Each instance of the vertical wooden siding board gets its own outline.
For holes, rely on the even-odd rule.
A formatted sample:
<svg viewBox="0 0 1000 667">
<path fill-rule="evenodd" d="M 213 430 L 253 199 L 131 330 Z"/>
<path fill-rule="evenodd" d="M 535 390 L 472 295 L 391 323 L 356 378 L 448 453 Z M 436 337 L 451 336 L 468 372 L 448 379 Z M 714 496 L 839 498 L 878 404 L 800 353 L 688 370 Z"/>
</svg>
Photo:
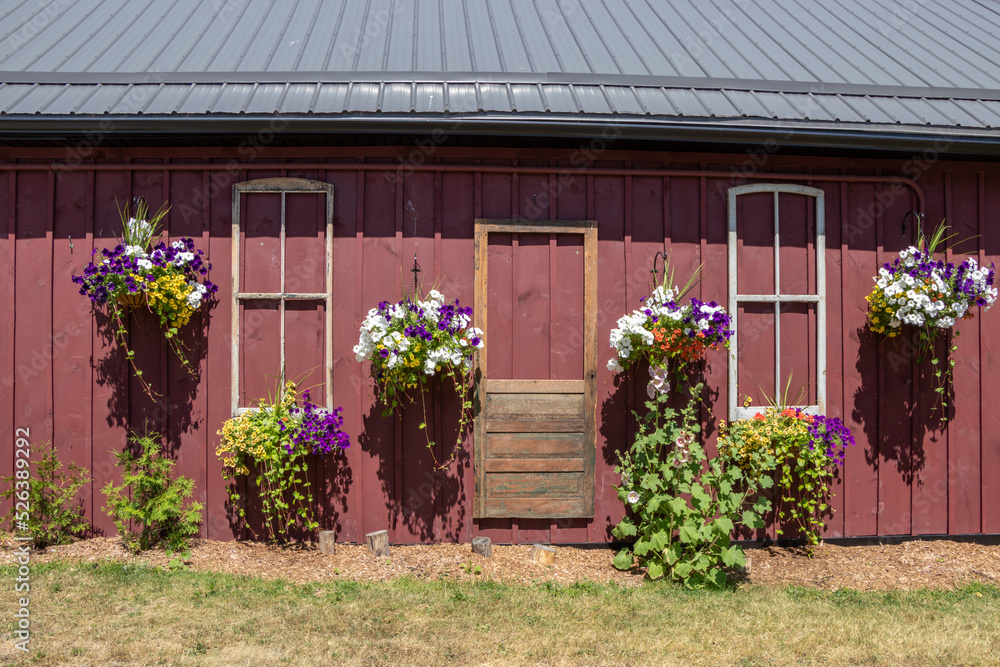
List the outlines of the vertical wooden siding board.
<svg viewBox="0 0 1000 667">
<path fill-rule="evenodd" d="M 364 269 L 362 281 L 363 303 L 368 307 L 374 307 L 382 300 L 392 301 L 402 297 L 399 272 L 401 248 L 396 243 L 395 207 L 396 199 L 393 181 L 385 179 L 383 174 L 370 173 L 365 176 L 363 203 L 363 216 L 360 223 L 364 232 L 363 245 L 363 257 Z M 396 499 L 396 475 L 395 440 L 398 423 L 395 416 L 381 417 L 381 406 L 373 406 L 364 428 L 367 456 L 363 457 L 362 476 L 366 493 L 363 499 L 364 523 L 368 531 L 390 529 L 390 535 L 394 537 L 392 528 L 398 506 Z M 394 267 L 388 273 L 384 267 Z"/>
<path fill-rule="evenodd" d="M 18 375 L 18 363 L 15 354 L 15 331 L 18 315 L 15 309 L 15 258 L 16 238 L 15 217 L 17 172 L 8 171 L 0 175 L 0 219 L 3 226 L 0 235 L 0 307 L 9 315 L 0 326 L 0 357 L 3 361 L 5 373 L 0 380 L 0 429 L 4 438 L 15 439 L 15 429 L 20 426 L 14 418 L 14 390 Z M 0 458 L 0 477 L 10 477 L 14 471 L 14 447 L 10 447 Z M 3 498 L 0 502 L 0 514 L 5 516 L 12 506 L 12 501 Z"/>
<path fill-rule="evenodd" d="M 956 321 L 954 339 L 958 352 L 948 355 L 956 362 L 953 372 L 954 397 L 951 402 L 952 418 L 948 424 L 949 534 L 970 534 L 979 532 L 981 523 L 980 472 L 981 467 L 979 437 L 981 427 L 979 383 L 979 336 L 978 319 Z M 949 218 L 950 231 L 956 234 L 953 261 L 957 264 L 969 256 L 976 258 L 980 235 L 984 231 L 977 226 L 980 218 L 978 175 L 974 173 L 964 174 L 956 173 L 951 176 Z M 980 309 L 974 307 L 972 311 L 978 317 Z"/>
<path fill-rule="evenodd" d="M 597 294 L 600 315 L 604 316 L 597 342 L 598 359 L 611 359 L 614 353 L 608 342 L 609 331 L 616 326 L 617 319 L 638 306 L 628 300 L 628 282 L 626 250 L 626 224 L 623 208 L 610 194 L 615 178 L 588 175 L 588 219 L 597 220 L 598 276 Z M 597 370 L 597 443 L 600 459 L 596 474 L 595 491 L 596 498 L 594 518 L 590 525 L 589 538 L 591 542 L 605 542 L 611 539 L 610 529 L 622 519 L 625 510 L 617 497 L 614 486 L 621 483 L 614 473 L 614 467 L 618 461 L 618 453 L 625 450 L 631 437 L 630 402 L 628 372 L 613 374 L 604 363 L 599 363 Z"/>
<path fill-rule="evenodd" d="M 397 541 L 403 543 L 429 542 L 435 540 L 435 473 L 431 450 L 426 446 L 428 437 L 435 441 L 435 447 L 440 451 L 439 423 L 435 413 L 444 397 L 437 382 L 429 382 L 422 398 L 423 404 L 415 405 L 403 415 L 402 448 L 399 452 L 400 526 L 397 533 Z M 401 259 L 407 285 L 414 277 L 412 261 L 415 256 L 421 270 L 417 275 L 417 295 L 422 297 L 439 278 L 434 269 L 436 262 L 434 254 L 435 244 L 434 173 L 421 172 L 408 175 L 398 187 L 399 193 L 397 218 L 402 246 Z M 451 294 L 444 294 L 449 301 L 454 298 Z M 426 423 L 425 429 L 420 428 L 420 423 Z"/>
<path fill-rule="evenodd" d="M 30 427 L 30 442 L 36 446 L 52 443 L 52 358 L 53 194 L 54 182 L 51 173 L 35 172 L 18 175 L 15 212 L 16 250 L 15 310 L 19 316 L 15 321 L 15 359 L 23 371 L 14 387 L 15 395 L 14 428 Z"/>
<path fill-rule="evenodd" d="M 596 221 L 585 234 L 584 249 L 585 256 L 584 269 L 584 280 L 585 288 L 583 314 L 585 318 L 584 351 L 584 378 L 586 386 L 585 402 L 584 475 L 584 516 L 593 516 L 595 507 L 596 444 L 597 440 L 596 408 L 597 378 L 597 322 L 598 286 L 597 230 Z"/>
<path fill-rule="evenodd" d="M 982 481 L 982 532 L 986 534 L 1000 534 L 1000 502 L 996 502 L 1000 494 L 1000 411 L 983 402 L 981 431 L 982 441 L 981 477 Z M 1000 396 L 1000 338 L 994 334 L 1000 329 L 1000 307 L 995 305 L 981 317 L 981 397 L 991 397 Z M 986 265 L 1000 262 L 1000 226 L 984 222 L 1000 220 L 1000 175 L 988 172 L 984 179 L 981 194 L 985 199 L 984 207 L 980 210 L 982 263 Z"/>
<path fill-rule="evenodd" d="M 336 531 L 336 541 L 361 542 L 365 537 L 359 527 L 362 498 L 359 492 L 362 450 L 359 438 L 363 431 L 363 417 L 370 404 L 372 396 L 368 379 L 370 363 L 358 363 L 352 351 L 359 338 L 359 326 L 369 311 L 361 301 L 361 231 L 359 226 L 357 194 L 360 186 L 358 174 L 329 171 L 323 180 L 334 185 L 331 263 L 333 287 L 331 335 L 332 359 L 332 398 L 334 407 L 343 407 L 344 428 L 352 442 L 346 451 L 324 460 L 324 476 L 326 504 L 323 528 Z"/>
<path fill-rule="evenodd" d="M 126 412 L 130 431 L 140 436 L 156 434 L 162 440 L 166 438 L 166 406 L 168 401 L 167 380 L 163 368 L 165 348 L 158 319 L 146 308 L 133 308 L 127 314 L 129 331 L 128 338 L 136 367 L 142 371 L 142 381 L 147 383 L 156 396 L 151 397 L 143 390 L 141 381 L 131 372 L 128 377 L 129 397 Z M 140 170 L 130 172 L 130 188 L 127 199 L 119 199 L 116 205 L 122 207 L 134 197 L 144 197 L 154 212 L 165 200 L 163 189 L 163 173 Z M 114 218 L 107 220 L 112 236 L 122 234 L 122 225 L 115 206 Z M 163 229 L 164 233 L 169 234 L 169 229 Z"/>
<path fill-rule="evenodd" d="M 224 422 L 231 417 L 231 355 L 229 351 L 233 343 L 231 328 L 232 213 L 232 184 L 239 178 L 234 174 L 214 174 L 207 162 L 200 174 L 200 191 L 192 203 L 197 203 L 202 212 L 202 222 L 208 230 L 205 248 L 212 266 L 207 278 L 219 287 L 213 306 L 207 314 L 208 324 L 205 343 L 207 347 L 204 382 L 211 388 L 206 397 L 206 434 L 209 445 L 206 454 L 206 497 L 205 530 L 208 539 L 227 540 L 242 536 L 242 531 L 236 519 L 231 519 L 226 509 L 229 501 L 228 486 L 232 483 L 238 490 L 241 482 L 223 478 L 222 460 L 214 453 L 221 440 L 220 431 Z"/>
<path fill-rule="evenodd" d="M 550 183 L 550 191 L 559 193 L 551 199 L 550 214 L 554 219 L 571 220 L 594 219 L 588 215 L 587 178 L 582 174 L 575 174 L 567 181 L 564 176 L 565 172 L 557 173 L 553 172 Z M 558 285 L 566 282 L 565 275 L 582 275 L 584 262 L 584 240 L 574 235 L 562 235 L 557 238 L 558 266 Z M 589 541 L 589 526 L 593 524 L 593 519 L 557 519 L 553 527 L 553 542 L 568 543 L 585 543 Z M 574 302 L 578 302 L 578 313 L 556 312 L 555 322 L 565 318 L 573 325 L 564 329 L 572 329 L 570 347 L 577 349 L 576 344 L 583 318 L 589 312 L 584 305 L 582 292 L 574 288 Z M 561 363 L 565 365 L 557 377 L 563 377 L 574 369 L 583 367 L 582 346 L 578 347 L 576 360 L 570 354 L 560 363 L 553 362 L 555 369 Z M 603 315 L 595 303 L 593 309 L 598 321 L 602 321 Z M 563 334 L 558 334 L 555 339 L 560 340 Z M 567 306 L 563 306 L 565 311 L 570 310 Z M 596 402 L 596 384 L 594 398 Z M 596 252 L 596 235 L 594 245 Z"/>
<path fill-rule="evenodd" d="M 816 260 L 826 262 L 827 325 L 826 329 L 827 361 L 825 369 L 817 369 L 821 373 L 825 372 L 828 402 L 827 415 L 839 418 L 846 423 L 845 407 L 843 401 L 843 369 L 844 359 L 843 354 L 845 335 L 842 318 L 843 299 L 840 287 L 842 283 L 842 239 L 839 185 L 835 183 L 820 183 L 819 187 L 825 191 L 826 213 L 826 255 Z M 827 519 L 823 534 L 828 537 L 844 537 L 844 511 L 843 472 L 841 468 L 830 485 L 832 516 Z"/>
<path fill-rule="evenodd" d="M 701 185 L 703 203 L 706 208 L 703 214 L 705 224 L 706 244 L 702 258 L 705 265 L 701 281 L 702 299 L 707 302 L 726 303 L 728 293 L 727 212 L 727 195 L 721 188 L 711 187 L 704 178 Z M 707 403 L 710 410 L 703 410 L 706 428 L 703 434 L 708 453 L 713 457 L 717 452 L 717 423 L 727 417 L 728 393 L 727 350 L 708 351 L 704 375 L 707 393 L 716 397 Z M 678 283 L 686 280 L 688 276 L 678 273 Z"/>
<path fill-rule="evenodd" d="M 53 231 L 54 240 L 52 285 L 53 289 L 53 374 L 57 380 L 53 383 L 54 448 L 64 466 L 74 463 L 90 472 L 92 446 L 91 437 L 93 369 L 90 362 L 92 345 L 91 302 L 71 280 L 71 275 L 81 275 L 91 260 L 89 234 L 92 199 L 92 172 L 80 170 L 59 174 L 56 183 Z M 93 516 L 94 502 L 92 485 L 87 485 L 78 496 L 88 520 Z"/>
<path fill-rule="evenodd" d="M 475 247 L 473 238 L 476 203 L 475 180 L 468 174 L 441 176 L 441 181 L 450 183 L 448 191 L 441 191 L 442 206 L 434 212 L 439 222 L 441 272 L 449 297 L 458 299 L 462 305 L 475 307 L 476 297 L 474 278 Z M 452 541 L 471 541 L 474 529 L 472 499 L 475 485 L 472 458 L 474 444 L 471 429 L 463 437 L 463 448 L 450 470 L 437 474 L 436 479 L 442 507 L 440 529 L 441 539 Z M 450 390 L 444 392 L 441 411 L 442 437 L 442 455 L 450 455 L 458 436 L 457 427 L 461 406 L 455 393 Z"/>
<path fill-rule="evenodd" d="M 932 409 L 937 399 L 933 381 L 926 373 L 929 362 L 916 366 L 914 356 L 915 348 L 909 342 L 888 346 L 887 358 L 893 363 L 911 365 L 919 378 L 913 412 L 918 430 L 914 432 L 913 447 L 914 469 L 912 489 L 912 510 L 911 533 L 916 534 L 944 534 L 948 532 L 948 456 L 947 441 L 938 424 L 932 423 Z M 925 210 L 925 228 L 934 226 L 946 217 L 945 185 L 942 171 L 929 171 L 920 177 L 926 193 Z M 907 227 L 907 241 L 913 244 L 916 240 L 915 222 Z"/>
<path fill-rule="evenodd" d="M 846 424 L 856 439 L 857 447 L 847 449 L 844 469 L 845 533 L 856 536 L 876 534 L 878 497 L 878 432 L 877 428 L 878 346 L 874 338 L 865 334 L 866 304 L 864 297 L 870 292 L 871 278 L 878 266 L 875 231 L 876 222 L 870 208 L 874 189 L 868 184 L 849 184 L 842 185 L 841 206 L 844 261 L 843 282 L 845 350 L 844 354 L 845 410 Z"/>
<path fill-rule="evenodd" d="M 912 363 L 893 363 L 886 357 L 887 345 L 883 344 L 881 357 L 883 390 L 880 394 L 879 407 L 880 440 L 879 445 L 879 508 L 878 535 L 902 535 L 910 533 L 911 515 L 910 481 L 913 468 L 913 455 L 912 409 L 915 392 L 913 380 Z M 882 253 L 880 263 L 891 262 L 905 246 L 905 241 L 899 233 L 899 225 L 909 208 L 909 201 L 891 196 L 890 192 L 877 185 L 875 202 L 887 202 L 878 206 L 878 244 Z M 874 267 L 868 276 L 868 290 L 872 288 L 871 276 L 875 275 Z M 888 346 L 894 345 L 890 340 Z"/>
<path fill-rule="evenodd" d="M 208 477 L 206 454 L 210 449 L 214 452 L 205 418 L 207 411 L 207 362 L 200 357 L 206 323 L 206 311 L 200 308 L 192 317 L 188 325 L 179 331 L 181 343 L 187 348 L 187 357 L 195 374 L 190 373 L 172 353 L 164 357 L 168 365 L 166 405 L 159 408 L 156 417 L 167 420 L 162 432 L 167 436 L 168 448 L 174 453 L 177 463 L 174 473 L 193 479 L 195 484 L 193 499 L 207 507 L 209 485 L 217 483 L 217 479 Z M 203 175 L 199 170 L 169 173 L 167 201 L 171 203 L 170 222 L 170 241 L 175 241 L 182 237 L 191 237 L 199 249 L 208 250 L 206 245 L 204 200 L 201 194 Z M 202 536 L 206 536 L 209 528 L 206 521 L 202 526 Z"/>
</svg>

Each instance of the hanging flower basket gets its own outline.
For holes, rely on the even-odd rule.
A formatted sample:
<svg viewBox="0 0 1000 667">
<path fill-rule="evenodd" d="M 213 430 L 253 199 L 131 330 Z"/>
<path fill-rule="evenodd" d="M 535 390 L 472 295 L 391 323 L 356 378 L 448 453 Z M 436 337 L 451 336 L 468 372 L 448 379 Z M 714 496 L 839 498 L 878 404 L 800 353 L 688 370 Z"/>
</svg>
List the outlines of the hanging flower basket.
<svg viewBox="0 0 1000 667">
<path fill-rule="evenodd" d="M 389 411 L 416 399 L 407 393 L 414 389 L 420 394 L 425 416 L 420 428 L 425 432 L 432 457 L 434 443 L 426 426 L 426 405 L 424 395 L 432 379 L 438 377 L 449 380 L 454 386 L 462 406 L 456 447 L 450 457 L 441 462 L 435 461 L 435 466 L 440 469 L 447 467 L 456 457 L 471 418 L 471 393 L 474 383 L 472 371 L 474 353 L 484 347 L 483 332 L 472 325 L 472 308 L 461 307 L 458 300 L 447 304 L 441 292 L 433 289 L 423 298 L 407 296 L 396 304 L 384 301 L 370 311 L 360 328 L 359 343 L 353 348 L 358 362 L 370 361 L 378 395 Z"/>
<path fill-rule="evenodd" d="M 933 357 L 935 341 L 942 334 L 948 335 L 958 320 L 974 318 L 977 307 L 985 311 L 997 300 L 998 290 L 994 287 L 995 271 L 994 265 L 980 266 L 975 258 L 969 257 L 957 263 L 935 256 L 936 250 L 952 236 L 945 236 L 946 227 L 943 220 L 928 240 L 920 231 L 917 245 L 908 247 L 891 263 L 885 263 L 874 278 L 875 286 L 868 297 L 867 327 L 873 332 L 890 339 L 899 336 L 904 325 L 915 328 L 916 363 L 920 364 L 929 356 Z M 955 360 L 932 358 L 937 384 L 935 388 L 940 408 L 947 408 L 946 392 Z M 946 351 L 953 354 L 958 347 L 952 342 Z M 918 226 L 922 221 L 922 216 L 918 216 Z"/>
<path fill-rule="evenodd" d="M 126 292 L 117 294 L 116 297 L 117 302 L 121 305 L 130 308 L 135 308 L 147 305 L 147 299 L 144 292 Z"/>
<path fill-rule="evenodd" d="M 146 307 L 157 317 L 168 344 L 185 367 L 193 373 L 177 335 L 179 328 L 185 326 L 197 310 L 211 299 L 218 288 L 206 279 L 210 266 L 203 258 L 204 252 L 195 248 L 192 238 L 182 238 L 171 243 L 158 239 L 158 226 L 170 208 L 165 204 L 151 215 L 144 199 L 138 198 L 133 209 L 128 204 L 119 211 L 123 228 L 119 243 L 112 249 L 93 250 L 94 260 L 84 268 L 83 275 L 71 277 L 80 287 L 80 293 L 89 297 L 95 305 L 105 307 L 111 317 L 114 337 L 125 351 L 135 374 L 146 393 L 152 397 L 157 394 L 142 377 L 142 371 L 136 367 L 133 351 L 128 349 L 125 311 L 130 308 Z"/>
</svg>

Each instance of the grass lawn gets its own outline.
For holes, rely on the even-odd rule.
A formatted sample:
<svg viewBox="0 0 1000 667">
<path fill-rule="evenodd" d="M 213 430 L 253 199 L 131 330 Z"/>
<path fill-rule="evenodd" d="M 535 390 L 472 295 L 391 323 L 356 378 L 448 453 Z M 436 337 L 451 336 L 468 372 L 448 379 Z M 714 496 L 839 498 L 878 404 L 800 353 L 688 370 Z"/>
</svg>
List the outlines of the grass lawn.
<svg viewBox="0 0 1000 667">
<path fill-rule="evenodd" d="M 689 592 L 661 582 L 628 589 L 615 585 L 520 585 L 416 579 L 377 583 L 345 582 L 303 585 L 216 573 L 159 570 L 136 565 L 55 562 L 32 567 L 30 583 L 31 649 L 28 655 L 14 649 L 15 609 L 14 568 L 0 568 L 0 578 L 9 591 L 3 606 L 1 660 L 4 664 L 73 665 L 401 665 L 936 665 L 1000 665 L 1000 587 L 974 584 L 958 590 L 875 593 L 750 587 L 720 592 Z"/>
</svg>

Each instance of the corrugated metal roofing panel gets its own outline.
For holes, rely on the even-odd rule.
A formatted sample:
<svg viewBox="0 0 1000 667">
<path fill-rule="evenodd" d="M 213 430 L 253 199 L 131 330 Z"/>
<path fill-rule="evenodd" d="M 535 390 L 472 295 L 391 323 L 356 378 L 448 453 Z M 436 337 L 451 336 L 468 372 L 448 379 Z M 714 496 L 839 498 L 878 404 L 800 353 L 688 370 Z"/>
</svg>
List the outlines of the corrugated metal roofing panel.
<svg viewBox="0 0 1000 667">
<path fill-rule="evenodd" d="M 573 91 L 580 106 L 580 110 L 585 113 L 608 114 L 612 112 L 612 110 L 599 86 L 586 86 L 578 85 L 573 87 Z"/>
<path fill-rule="evenodd" d="M 378 83 L 354 83 L 350 88 L 350 92 L 345 103 L 345 111 L 352 112 L 373 112 L 378 110 L 379 96 L 382 86 Z"/>
<path fill-rule="evenodd" d="M 635 90 L 638 100 L 651 116 L 673 116 L 678 114 L 677 109 L 670 102 L 668 97 L 661 88 L 645 87 L 637 87 Z"/>
<path fill-rule="evenodd" d="M 639 99 L 631 88 L 622 86 L 604 86 L 603 91 L 605 96 L 616 114 L 643 115 L 645 110 Z"/>
<path fill-rule="evenodd" d="M 704 117 L 708 115 L 708 111 L 706 106 L 701 101 L 700 95 L 696 91 L 689 89 L 665 89 L 664 93 L 671 105 L 677 109 L 677 115 L 683 117 Z"/>
<path fill-rule="evenodd" d="M 14 93 L 20 97 L 11 105 L 7 112 L 9 114 L 46 114 L 50 113 L 59 114 L 69 113 L 69 109 L 57 101 L 69 86 L 53 86 L 32 86 L 27 95 L 21 96 L 23 92 L 19 87 Z"/>
<path fill-rule="evenodd" d="M 508 94 L 506 85 L 498 84 L 483 83 L 478 85 L 480 98 L 482 101 L 482 108 L 484 111 L 497 112 L 510 112 L 512 107 L 510 96 Z"/>
<path fill-rule="evenodd" d="M 452 113 L 475 112 L 481 110 L 477 99 L 476 86 L 469 84 L 450 84 L 446 86 L 446 110 Z"/>
<path fill-rule="evenodd" d="M 730 90 L 726 89 L 723 93 L 739 115 L 752 118 L 763 118 L 772 116 L 770 110 L 761 104 L 759 94 L 751 92 L 745 91 Z"/>
<path fill-rule="evenodd" d="M 826 114 L 825 118 L 831 121 L 837 121 L 851 123 L 866 122 L 866 118 L 846 102 L 841 95 L 810 95 L 809 97 L 807 109 L 811 110 L 813 105 L 823 110 Z M 809 118 L 815 118 L 811 114 Z"/>
<path fill-rule="evenodd" d="M 714 117 L 731 117 L 740 115 L 736 108 L 728 98 L 720 91 L 698 91 L 697 93 L 702 104 L 706 107 L 709 116 Z"/>
<path fill-rule="evenodd" d="M 577 113 L 581 110 L 579 105 L 573 95 L 571 86 L 559 85 L 543 85 L 541 87 L 543 98 L 550 112 L 555 113 Z"/>
<path fill-rule="evenodd" d="M 381 111 L 388 113 L 408 113 L 413 110 L 413 105 L 411 100 L 411 96 L 413 91 L 413 84 L 407 83 L 391 83 L 385 85 L 382 98 Z"/>
<path fill-rule="evenodd" d="M 346 102 L 346 98 L 349 86 L 345 84 L 320 84 L 318 93 L 314 108 L 315 113 L 330 114 L 337 114 L 345 111 Z"/>
<path fill-rule="evenodd" d="M 545 107 L 542 101 L 540 93 L 537 85 L 528 85 L 514 84 L 510 86 L 513 99 L 513 108 L 519 112 L 540 112 L 545 111 Z"/>
<path fill-rule="evenodd" d="M 314 84 L 292 84 L 288 86 L 287 93 L 278 110 L 281 113 L 308 113 L 313 111 L 313 101 L 316 96 L 318 85 Z"/>
<path fill-rule="evenodd" d="M 251 96 L 257 88 L 257 84 L 226 84 L 221 87 L 219 95 L 213 104 L 213 108 L 217 109 L 219 113 L 228 113 L 232 114 L 244 112 Z"/>
<path fill-rule="evenodd" d="M 150 96 L 145 106 L 145 109 L 154 109 L 161 113 L 175 113 L 185 98 L 190 93 L 191 86 L 157 86 L 155 91 Z M 91 113 L 104 113 L 104 111 L 94 111 Z"/>
<path fill-rule="evenodd" d="M 445 111 L 444 84 L 417 84 L 416 89 L 416 103 L 412 110 L 419 113 L 434 113 L 439 114 Z"/>
<path fill-rule="evenodd" d="M 244 108 L 246 113 L 257 113 L 270 114 L 275 112 L 279 108 L 281 99 L 286 91 L 287 84 L 262 84 L 256 87 L 256 88 L 247 101 Z"/>
</svg>

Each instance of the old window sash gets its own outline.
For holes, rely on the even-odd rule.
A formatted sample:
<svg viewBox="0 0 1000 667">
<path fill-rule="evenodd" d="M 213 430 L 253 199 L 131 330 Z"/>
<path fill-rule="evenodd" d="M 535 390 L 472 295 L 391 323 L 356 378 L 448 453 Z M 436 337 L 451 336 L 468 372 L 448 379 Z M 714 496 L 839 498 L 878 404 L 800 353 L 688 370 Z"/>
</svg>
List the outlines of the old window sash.
<svg viewBox="0 0 1000 667">
<path fill-rule="evenodd" d="M 750 184 L 729 188 L 728 193 L 728 239 L 729 307 L 734 333 L 731 339 L 732 357 L 729 362 L 728 383 L 728 420 L 751 418 L 764 410 L 766 406 L 743 407 L 738 398 L 737 387 L 739 340 L 738 310 L 741 303 L 773 303 L 775 322 L 775 378 L 774 397 L 780 396 L 781 372 L 781 357 L 780 320 L 782 304 L 793 303 L 816 303 L 816 405 L 792 406 L 813 414 L 824 414 L 826 406 L 826 316 L 825 234 L 825 215 L 824 192 L 820 189 L 794 184 Z M 773 193 L 774 201 L 773 228 L 774 250 L 774 294 L 740 294 L 738 287 L 737 197 L 752 193 Z M 782 294 L 780 284 L 780 218 L 779 198 L 782 193 L 813 197 L 816 234 L 814 246 L 816 273 L 816 291 L 811 293 Z"/>
<path fill-rule="evenodd" d="M 324 373 L 326 404 L 327 409 L 332 409 L 332 369 L 333 361 L 331 332 L 333 323 L 332 302 L 333 271 L 332 266 L 333 236 L 333 210 L 334 188 L 332 184 L 307 179 L 291 178 L 265 178 L 238 183 L 233 186 L 232 249 L 232 352 L 231 403 L 232 415 L 237 416 L 255 408 L 240 407 L 240 305 L 249 301 L 277 301 L 279 305 L 280 367 L 285 368 L 285 305 L 287 301 L 315 300 L 324 302 L 325 314 L 325 332 Z M 291 293 L 285 291 L 286 249 L 286 194 L 319 194 L 325 196 L 325 291 L 313 293 Z M 280 291 L 272 293 L 258 293 L 242 292 L 240 288 L 241 261 L 240 254 L 242 240 L 241 217 L 242 194 L 250 196 L 259 193 L 281 194 L 280 239 Z"/>
</svg>

